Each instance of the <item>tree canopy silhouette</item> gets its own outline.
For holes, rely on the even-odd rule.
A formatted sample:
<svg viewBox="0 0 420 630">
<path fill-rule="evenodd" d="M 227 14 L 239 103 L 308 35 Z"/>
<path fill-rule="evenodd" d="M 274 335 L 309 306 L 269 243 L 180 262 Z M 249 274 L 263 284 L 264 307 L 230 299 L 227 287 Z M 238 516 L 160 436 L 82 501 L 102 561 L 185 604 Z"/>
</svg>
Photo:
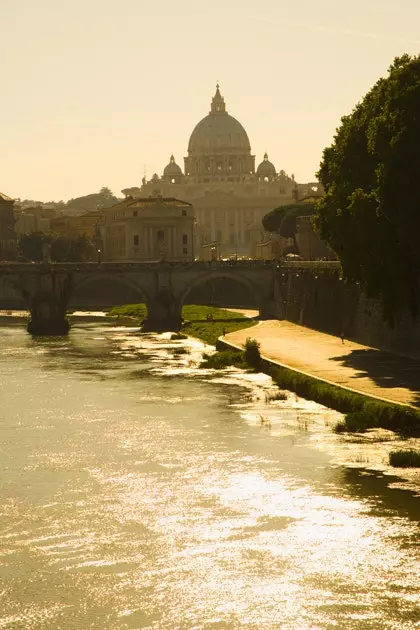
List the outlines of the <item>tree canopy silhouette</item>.
<svg viewBox="0 0 420 630">
<path fill-rule="evenodd" d="M 316 223 L 323 237 L 338 255 L 346 278 L 361 284 L 370 296 L 382 299 L 384 317 L 392 324 L 403 310 L 409 309 L 415 317 L 418 311 L 419 293 L 420 250 L 418 243 L 420 227 L 420 57 L 405 55 L 394 60 L 387 77 L 379 80 L 349 115 L 343 117 L 331 146 L 325 149 L 318 176 L 325 190 L 325 195 L 318 204 Z"/>
</svg>

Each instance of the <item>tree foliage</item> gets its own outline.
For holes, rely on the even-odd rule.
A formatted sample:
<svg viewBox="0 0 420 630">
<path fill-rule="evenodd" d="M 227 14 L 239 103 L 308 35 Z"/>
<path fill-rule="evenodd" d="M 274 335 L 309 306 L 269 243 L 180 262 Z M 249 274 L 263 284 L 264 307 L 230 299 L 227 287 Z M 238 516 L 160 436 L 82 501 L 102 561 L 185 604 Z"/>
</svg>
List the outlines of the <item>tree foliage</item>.
<svg viewBox="0 0 420 630">
<path fill-rule="evenodd" d="M 318 176 L 325 189 L 325 195 L 318 204 L 316 223 L 323 237 L 339 256 L 345 277 L 362 285 L 371 296 L 381 298 L 385 317 L 392 324 L 399 312 L 408 308 L 413 315 L 417 315 L 419 294 L 420 248 L 417 243 L 420 230 L 420 146 L 420 57 L 403 56 L 394 60 L 386 78 L 381 78 L 348 116 L 343 117 L 331 147 L 325 148 Z"/>
<path fill-rule="evenodd" d="M 21 235 L 19 242 L 20 257 L 27 261 L 41 262 L 44 258 L 45 245 L 49 247 L 49 258 L 54 262 L 80 262 L 92 260 L 96 260 L 96 250 L 90 238 L 85 234 L 75 238 L 70 238 L 63 236 L 40 232 L 31 232 L 33 233 Z"/>
<path fill-rule="evenodd" d="M 102 208 L 109 207 L 119 202 L 118 198 L 114 196 L 111 190 L 106 187 L 102 187 L 98 193 L 94 193 L 79 197 L 70 199 L 66 205 L 66 209 L 75 210 L 81 212 L 87 212 Z"/>
<path fill-rule="evenodd" d="M 312 215 L 315 210 L 315 204 L 308 202 L 301 202 L 278 207 L 263 217 L 263 226 L 266 231 L 278 233 L 285 238 L 294 238 L 296 234 L 297 228 L 296 220 L 298 217 Z"/>
</svg>

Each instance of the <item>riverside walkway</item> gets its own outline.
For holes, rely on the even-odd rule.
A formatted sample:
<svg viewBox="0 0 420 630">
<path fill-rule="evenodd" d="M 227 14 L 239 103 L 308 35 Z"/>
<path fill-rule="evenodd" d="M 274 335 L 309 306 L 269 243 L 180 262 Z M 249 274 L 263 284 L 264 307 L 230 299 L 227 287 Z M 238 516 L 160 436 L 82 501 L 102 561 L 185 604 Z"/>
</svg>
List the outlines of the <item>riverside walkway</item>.
<svg viewBox="0 0 420 630">
<path fill-rule="evenodd" d="M 368 396 L 373 396 L 391 402 L 420 407 L 420 361 L 382 351 L 353 342 L 330 335 L 285 321 L 269 320 L 260 322 L 255 327 L 230 333 L 223 337 L 225 341 L 241 347 L 249 336 L 260 343 L 261 354 L 267 358 L 306 374 L 355 391 Z"/>
</svg>

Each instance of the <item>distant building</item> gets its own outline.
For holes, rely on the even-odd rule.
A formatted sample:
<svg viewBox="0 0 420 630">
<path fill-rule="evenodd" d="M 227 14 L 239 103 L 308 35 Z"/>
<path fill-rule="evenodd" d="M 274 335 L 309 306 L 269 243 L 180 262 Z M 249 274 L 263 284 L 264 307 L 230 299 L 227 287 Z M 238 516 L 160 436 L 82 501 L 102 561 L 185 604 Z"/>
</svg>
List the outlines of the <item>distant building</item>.
<svg viewBox="0 0 420 630">
<path fill-rule="evenodd" d="M 12 260 L 17 258 L 18 252 L 18 237 L 15 228 L 14 205 L 14 200 L 5 195 L 0 192 L 0 260 Z"/>
<path fill-rule="evenodd" d="M 103 247 L 103 259 L 107 261 L 155 261 L 162 260 L 183 261 L 194 260 L 194 231 L 195 217 L 193 208 L 190 203 L 173 198 L 166 198 L 160 196 L 145 198 L 128 198 L 124 201 L 109 208 L 104 209 L 101 224 L 101 232 Z"/>
<path fill-rule="evenodd" d="M 298 189 L 293 174 L 290 178 L 283 170 L 278 172 L 265 153 L 263 160 L 255 169 L 255 156 L 251 154 L 250 142 L 244 127 L 233 117 L 227 113 L 225 102 L 217 85 L 209 114 L 196 125 L 191 135 L 188 146 L 188 155 L 184 159 L 184 173 L 172 155 L 161 176 L 154 174 L 148 182 L 144 177 L 141 188 L 128 188 L 121 191 L 127 195 L 176 197 L 193 203 L 197 220 L 197 257 L 207 258 L 217 243 L 218 256 L 256 256 L 257 244 L 268 239 L 262 226 L 262 218 L 269 211 L 278 206 L 292 203 L 298 197 Z"/>
<path fill-rule="evenodd" d="M 26 211 L 15 212 L 15 228 L 18 235 L 35 232 L 50 232 L 50 219 L 42 216 L 38 213 L 24 210 Z"/>
</svg>

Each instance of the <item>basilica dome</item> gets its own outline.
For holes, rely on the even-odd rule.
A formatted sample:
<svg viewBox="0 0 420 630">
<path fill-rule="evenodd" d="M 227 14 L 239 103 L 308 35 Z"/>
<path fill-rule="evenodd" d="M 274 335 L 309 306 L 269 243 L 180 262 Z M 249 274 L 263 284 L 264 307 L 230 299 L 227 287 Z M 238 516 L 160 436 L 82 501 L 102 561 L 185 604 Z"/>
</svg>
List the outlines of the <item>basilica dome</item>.
<svg viewBox="0 0 420 630">
<path fill-rule="evenodd" d="M 219 86 L 217 86 L 216 93 L 212 101 L 210 113 L 197 124 L 192 133 L 189 141 L 188 150 L 189 157 L 208 155 L 225 154 L 236 155 L 250 155 L 251 148 L 248 136 L 242 125 L 233 117 L 228 114 L 226 110 L 225 102 L 219 91 Z"/>
<path fill-rule="evenodd" d="M 182 175 L 182 171 L 180 167 L 175 161 L 174 155 L 172 154 L 170 158 L 170 162 L 169 163 L 164 169 L 164 177 L 174 177 Z"/>
<path fill-rule="evenodd" d="M 269 161 L 267 152 L 266 154 L 265 152 L 263 161 L 259 165 L 256 172 L 257 176 L 259 177 L 266 178 L 264 177 L 272 178 L 276 176 L 276 170 L 274 164 Z"/>
</svg>

